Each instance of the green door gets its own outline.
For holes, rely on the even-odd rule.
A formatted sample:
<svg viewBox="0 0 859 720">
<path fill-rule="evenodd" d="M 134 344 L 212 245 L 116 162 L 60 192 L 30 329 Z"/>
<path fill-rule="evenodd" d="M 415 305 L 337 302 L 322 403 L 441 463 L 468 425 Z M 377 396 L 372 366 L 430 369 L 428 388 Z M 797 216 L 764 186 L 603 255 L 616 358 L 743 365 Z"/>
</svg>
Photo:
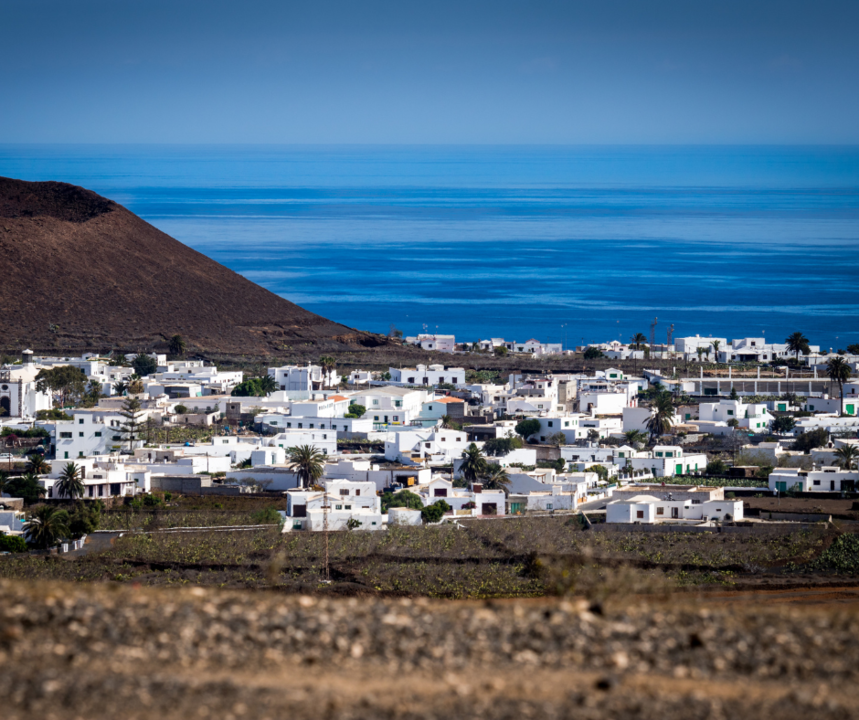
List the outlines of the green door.
<svg viewBox="0 0 859 720">
<path fill-rule="evenodd" d="M 853 404 L 850 404 L 846 405 L 846 413 L 849 415 L 854 415 L 855 413 L 855 407 Z"/>
<path fill-rule="evenodd" d="M 782 411 L 782 412 L 786 411 L 786 403 L 781 403 L 779 404 L 778 405 L 778 411 Z"/>
<path fill-rule="evenodd" d="M 682 464 L 676 464 L 675 470 L 675 474 L 680 475 L 684 474 L 683 473 Z"/>
<path fill-rule="evenodd" d="M 776 490 L 780 492 L 786 492 L 786 482 L 778 482 L 777 480 L 776 485 Z"/>
</svg>

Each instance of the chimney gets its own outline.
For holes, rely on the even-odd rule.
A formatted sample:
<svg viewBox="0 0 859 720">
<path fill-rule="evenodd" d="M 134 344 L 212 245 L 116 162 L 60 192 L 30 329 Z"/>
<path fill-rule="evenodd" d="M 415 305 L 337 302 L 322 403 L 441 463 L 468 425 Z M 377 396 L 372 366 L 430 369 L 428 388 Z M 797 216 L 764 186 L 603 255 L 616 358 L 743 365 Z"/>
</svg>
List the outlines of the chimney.
<svg viewBox="0 0 859 720">
<path fill-rule="evenodd" d="M 22 364 L 26 366 L 27 365 L 33 365 L 33 353 L 30 349 L 25 349 L 22 353 Z"/>
</svg>

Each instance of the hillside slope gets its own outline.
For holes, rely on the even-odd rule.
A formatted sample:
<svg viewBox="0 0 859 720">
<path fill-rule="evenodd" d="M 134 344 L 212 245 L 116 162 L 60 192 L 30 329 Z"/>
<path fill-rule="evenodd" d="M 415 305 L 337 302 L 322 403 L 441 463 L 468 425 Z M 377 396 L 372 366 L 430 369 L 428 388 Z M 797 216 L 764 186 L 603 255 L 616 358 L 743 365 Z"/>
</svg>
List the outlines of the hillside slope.
<svg viewBox="0 0 859 720">
<path fill-rule="evenodd" d="M 268 354 L 299 346 L 327 351 L 384 344 L 384 338 L 348 328 L 312 313 L 280 297 L 166 235 L 120 205 L 83 188 L 59 182 L 28 182 L 0 177 L 0 303 L 5 311 L 0 316 L 0 343 L 6 351 L 17 351 L 26 345 L 37 351 L 63 352 L 164 349 L 168 337 L 181 333 L 191 351 L 241 355 Z"/>
</svg>

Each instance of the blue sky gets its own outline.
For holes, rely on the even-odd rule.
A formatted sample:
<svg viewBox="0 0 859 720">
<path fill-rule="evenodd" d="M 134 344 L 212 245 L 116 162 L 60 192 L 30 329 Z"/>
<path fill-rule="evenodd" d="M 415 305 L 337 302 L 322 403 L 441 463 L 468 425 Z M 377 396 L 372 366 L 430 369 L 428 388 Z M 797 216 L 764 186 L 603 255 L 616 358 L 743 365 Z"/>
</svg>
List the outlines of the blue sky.
<svg viewBox="0 0 859 720">
<path fill-rule="evenodd" d="M 315 0 L 311 2 L 256 0 L 0 0 L 0 142 L 115 143 L 816 143 L 851 144 L 859 142 L 859 1 L 730 0 L 446 1 Z"/>
</svg>

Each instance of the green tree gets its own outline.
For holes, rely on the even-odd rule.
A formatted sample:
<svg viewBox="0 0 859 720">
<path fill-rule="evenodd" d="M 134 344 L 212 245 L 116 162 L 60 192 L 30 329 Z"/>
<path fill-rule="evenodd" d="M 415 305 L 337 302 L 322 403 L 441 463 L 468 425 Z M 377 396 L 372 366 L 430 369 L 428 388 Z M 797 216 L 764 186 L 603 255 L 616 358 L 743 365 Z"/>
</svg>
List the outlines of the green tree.
<svg viewBox="0 0 859 720">
<path fill-rule="evenodd" d="M 88 535 L 97 530 L 101 521 L 100 504 L 97 500 L 89 503 L 77 502 L 74 510 L 70 515 L 68 524 L 70 537 L 73 539 L 78 539 L 85 535 Z"/>
<path fill-rule="evenodd" d="M 278 387 L 275 378 L 267 374 L 258 378 L 259 382 L 258 384 L 261 392 L 261 396 L 266 396 L 273 392 L 277 391 Z"/>
<path fill-rule="evenodd" d="M 68 365 L 63 365 L 50 368 L 42 368 L 35 377 L 38 392 L 49 392 L 59 395 L 59 403 L 61 407 L 71 404 L 75 404 L 85 394 L 87 377 L 81 369 Z"/>
<path fill-rule="evenodd" d="M 598 359 L 604 357 L 603 351 L 596 347 L 590 346 L 585 349 L 583 356 L 584 360 L 591 360 Z"/>
<path fill-rule="evenodd" d="M 144 354 L 139 354 L 131 361 L 131 365 L 137 375 L 143 378 L 153 374 L 157 371 L 157 360 L 152 356 Z"/>
<path fill-rule="evenodd" d="M 65 465 L 55 486 L 58 497 L 79 498 L 83 497 L 85 488 L 81 475 L 80 468 L 74 463 L 70 462 Z"/>
<path fill-rule="evenodd" d="M 486 456 L 494 456 L 492 457 L 504 456 L 516 449 L 523 447 L 523 443 L 521 439 L 517 437 L 503 437 L 501 438 L 492 438 L 484 443 L 483 451 Z"/>
<path fill-rule="evenodd" d="M 34 453 L 28 456 L 27 472 L 37 475 L 46 474 L 50 471 L 50 467 L 42 454 L 38 453 Z"/>
<path fill-rule="evenodd" d="M 479 477 L 485 472 L 486 466 L 486 459 L 481 449 L 472 442 L 462 454 L 463 461 L 459 469 L 460 473 L 465 480 L 470 483 L 476 482 Z"/>
<path fill-rule="evenodd" d="M 541 429 L 541 425 L 539 421 L 533 418 L 531 419 L 525 419 L 517 423 L 515 427 L 515 432 L 525 440 L 527 441 L 529 437 L 538 433 Z"/>
<path fill-rule="evenodd" d="M 505 468 L 495 463 L 491 463 L 486 466 L 481 478 L 481 482 L 484 489 L 491 490 L 500 490 L 508 493 L 511 480 Z"/>
<path fill-rule="evenodd" d="M 168 349 L 170 354 L 176 356 L 184 356 L 186 349 L 186 343 L 180 334 L 175 334 L 170 339 L 168 343 Z"/>
<path fill-rule="evenodd" d="M 814 449 L 825 446 L 829 441 L 829 435 L 824 428 L 819 428 L 814 430 L 802 433 L 794 438 L 793 449 L 807 453 Z"/>
<path fill-rule="evenodd" d="M 794 429 L 796 425 L 796 422 L 794 418 L 789 416 L 779 416 L 774 419 L 772 423 L 771 430 L 775 433 L 784 434 L 788 433 Z"/>
<path fill-rule="evenodd" d="M 116 381 L 113 385 L 113 391 L 118 395 L 123 395 L 128 389 L 129 383 L 121 379 Z"/>
<path fill-rule="evenodd" d="M 24 534 L 30 544 L 37 548 L 44 549 L 52 548 L 69 535 L 69 529 L 68 525 L 69 517 L 66 511 L 50 506 L 43 505 L 33 508 L 28 520 L 23 527 Z"/>
<path fill-rule="evenodd" d="M 841 468 L 848 471 L 856 469 L 859 461 L 859 448 L 852 444 L 848 444 L 837 449 L 835 455 L 836 457 L 835 464 Z"/>
<path fill-rule="evenodd" d="M 496 347 L 495 347 L 494 351 L 495 355 L 499 357 L 505 357 L 508 353 L 508 347 L 501 345 Z"/>
<path fill-rule="evenodd" d="M 721 343 L 721 341 L 719 340 L 715 340 L 711 342 L 711 343 L 716 361 L 718 362 L 718 354 Z"/>
<path fill-rule="evenodd" d="M 705 354 L 706 350 L 704 347 L 697 347 L 696 350 L 699 359 L 699 363 L 702 362 L 702 356 Z"/>
<path fill-rule="evenodd" d="M 287 452 L 287 465 L 298 475 L 299 487 L 308 487 L 315 484 L 323 476 L 325 463 L 325 455 L 313 446 L 305 444 L 295 447 L 289 448 Z"/>
<path fill-rule="evenodd" d="M 728 468 L 725 462 L 718 458 L 708 461 L 705 472 L 708 475 L 724 476 L 727 472 Z"/>
<path fill-rule="evenodd" d="M 586 472 L 593 472 L 598 475 L 599 481 L 603 482 L 607 482 L 609 474 L 607 467 L 601 464 L 595 464 L 590 467 L 586 468 Z"/>
<path fill-rule="evenodd" d="M 27 552 L 28 548 L 26 542 L 21 536 L 0 535 L 0 552 L 19 553 Z"/>
<path fill-rule="evenodd" d="M 350 418 L 361 418 L 366 412 L 366 407 L 362 405 L 355 403 L 351 403 L 349 406 L 348 411 L 343 417 Z"/>
<path fill-rule="evenodd" d="M 739 400 L 739 396 L 735 387 L 733 385 L 729 396 L 731 400 Z"/>
<path fill-rule="evenodd" d="M 133 454 L 133 446 L 139 435 L 143 424 L 140 399 L 133 397 L 126 397 L 118 413 L 123 419 L 120 423 L 120 432 L 129 444 L 129 452 Z"/>
<path fill-rule="evenodd" d="M 849 344 L 847 347 L 847 352 L 852 355 L 859 355 L 859 343 L 855 343 L 853 344 Z"/>
<path fill-rule="evenodd" d="M 849 381 L 851 373 L 850 366 L 843 357 L 837 356 L 829 359 L 826 365 L 827 374 L 831 381 L 835 382 L 839 385 L 841 403 L 839 415 L 843 415 L 844 389 L 844 383 Z"/>
<path fill-rule="evenodd" d="M 38 476 L 31 473 L 25 473 L 24 475 L 8 480 L 5 484 L 5 488 L 4 492 L 12 497 L 18 497 L 23 498 L 28 505 L 37 502 L 46 492 L 44 487 L 40 484 Z"/>
<path fill-rule="evenodd" d="M 788 350 L 796 356 L 797 361 L 799 360 L 799 356 L 801 353 L 808 354 L 810 351 L 809 342 L 802 332 L 794 332 L 786 338 L 785 342 Z"/>
<path fill-rule="evenodd" d="M 389 508 L 394 508 L 401 507 L 418 510 L 422 510 L 424 506 L 423 502 L 420 496 L 407 490 L 402 490 L 395 493 L 387 492 L 382 494 L 381 499 L 381 503 L 382 513 L 387 513 Z"/>
<path fill-rule="evenodd" d="M 235 386 L 231 392 L 231 396 L 244 397 L 263 397 L 278 389 L 276 381 L 270 376 L 266 375 L 264 376 L 247 378 Z"/>
<path fill-rule="evenodd" d="M 434 523 L 438 522 L 443 518 L 444 514 L 450 511 L 451 509 L 450 505 L 444 500 L 438 500 L 432 505 L 422 508 L 421 511 L 422 518 L 425 523 Z"/>
</svg>

